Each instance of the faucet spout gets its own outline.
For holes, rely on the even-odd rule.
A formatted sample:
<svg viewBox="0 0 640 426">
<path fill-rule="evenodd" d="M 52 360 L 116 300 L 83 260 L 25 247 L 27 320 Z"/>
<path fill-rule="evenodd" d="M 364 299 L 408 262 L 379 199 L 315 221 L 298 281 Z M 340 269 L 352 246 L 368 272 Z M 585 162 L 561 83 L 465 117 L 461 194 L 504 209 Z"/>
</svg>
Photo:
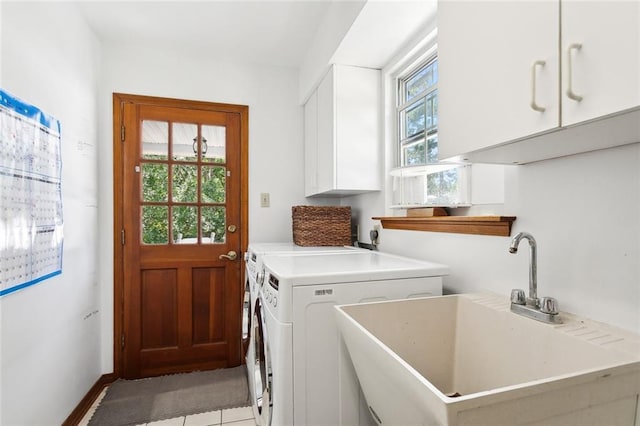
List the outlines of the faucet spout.
<svg viewBox="0 0 640 426">
<path fill-rule="evenodd" d="M 530 234 L 526 232 L 520 232 L 513 238 L 509 247 L 509 253 L 517 253 L 519 244 L 522 239 L 528 240 L 530 249 L 529 276 L 529 295 L 526 300 L 526 305 L 537 307 L 539 306 L 539 302 L 537 294 L 537 245 L 534 237 Z"/>
</svg>

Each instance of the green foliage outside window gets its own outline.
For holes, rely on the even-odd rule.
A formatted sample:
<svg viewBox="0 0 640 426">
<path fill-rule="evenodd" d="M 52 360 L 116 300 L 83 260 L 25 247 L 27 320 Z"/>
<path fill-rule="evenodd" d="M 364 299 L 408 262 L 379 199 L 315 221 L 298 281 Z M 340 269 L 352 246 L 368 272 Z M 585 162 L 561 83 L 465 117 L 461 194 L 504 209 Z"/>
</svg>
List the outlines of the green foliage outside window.
<svg viewBox="0 0 640 426">
<path fill-rule="evenodd" d="M 223 243 L 225 238 L 226 218 L 226 210 L 224 206 L 226 193 L 226 168 L 222 165 L 216 165 L 220 160 L 210 165 L 201 166 L 200 183 L 198 179 L 198 166 L 188 164 L 172 164 L 172 191 L 171 198 L 174 203 L 185 203 L 172 206 L 170 214 L 168 206 L 156 205 L 142 205 L 142 241 L 146 244 L 167 244 L 169 240 L 169 217 L 172 223 L 172 241 L 198 243 L 198 224 L 200 224 L 202 239 L 209 239 L 213 234 L 215 243 Z M 168 202 L 168 165 L 157 163 L 142 163 L 143 202 L 155 202 L 164 203 Z M 206 204 L 198 207 L 198 192 L 200 188 L 200 202 Z"/>
</svg>

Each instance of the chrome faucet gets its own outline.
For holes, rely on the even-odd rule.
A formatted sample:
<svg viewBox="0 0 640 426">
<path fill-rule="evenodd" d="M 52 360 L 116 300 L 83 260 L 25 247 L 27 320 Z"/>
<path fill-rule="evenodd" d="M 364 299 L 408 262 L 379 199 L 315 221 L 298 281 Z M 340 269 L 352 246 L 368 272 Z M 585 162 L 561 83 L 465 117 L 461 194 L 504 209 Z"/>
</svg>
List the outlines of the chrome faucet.
<svg viewBox="0 0 640 426">
<path fill-rule="evenodd" d="M 529 295 L 526 300 L 526 304 L 538 308 L 539 302 L 537 295 L 537 245 L 534 237 L 530 234 L 526 232 L 520 232 L 513 238 L 509 247 L 509 252 L 514 254 L 517 253 L 519 244 L 522 239 L 527 239 L 529 243 L 530 249 L 529 276 Z"/>
<path fill-rule="evenodd" d="M 544 297 L 539 301 L 537 294 L 537 244 L 535 238 L 530 234 L 526 232 L 519 232 L 512 240 L 509 249 L 509 253 L 517 253 L 519 244 L 522 239 L 527 239 L 530 247 L 529 278 L 529 296 L 525 298 L 524 290 L 518 289 L 514 289 L 511 293 L 511 311 L 515 313 L 547 323 L 562 323 L 558 316 L 558 304 L 556 299 L 551 297 Z"/>
</svg>

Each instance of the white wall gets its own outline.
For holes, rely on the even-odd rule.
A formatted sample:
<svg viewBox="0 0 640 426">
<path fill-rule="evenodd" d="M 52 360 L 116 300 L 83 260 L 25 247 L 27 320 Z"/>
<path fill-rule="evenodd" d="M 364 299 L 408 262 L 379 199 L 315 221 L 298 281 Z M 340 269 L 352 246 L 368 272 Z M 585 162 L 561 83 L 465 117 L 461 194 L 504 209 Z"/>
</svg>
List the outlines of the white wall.
<svg viewBox="0 0 640 426">
<path fill-rule="evenodd" d="M 99 338 L 101 315 L 97 282 L 97 162 L 96 152 L 97 82 L 100 57 L 98 43 L 73 6 L 67 3 L 37 3 L 3 2 L 1 22 L 2 40 L 2 88 L 61 120 L 62 136 L 64 227 L 63 274 L 1 298 L 1 378 L 0 425 L 40 425 L 61 424 L 101 374 Z"/>
<path fill-rule="evenodd" d="M 538 295 L 558 297 L 561 309 L 640 333 L 640 143 L 627 146 L 508 168 L 505 173 L 505 204 L 491 206 L 493 213 L 517 216 L 512 232 L 529 231 L 538 241 Z M 452 274 L 444 279 L 445 291 L 451 293 L 470 292 L 487 290 L 508 296 L 511 288 L 528 288 L 528 244 L 524 241 L 517 255 L 507 253 L 511 238 L 395 230 L 381 230 L 379 250 L 449 264 Z M 361 229 L 368 231 L 376 223 L 369 218 L 394 213 L 385 209 L 384 193 L 345 198 L 342 203 L 351 205 L 359 217 Z"/>
<path fill-rule="evenodd" d="M 558 297 L 561 309 L 640 333 L 640 144 L 539 162 L 527 165 L 505 167 L 504 203 L 473 206 L 469 209 L 458 209 L 455 214 L 493 214 L 517 217 L 512 230 L 512 236 L 521 231 L 532 232 L 538 243 L 538 295 Z M 379 250 L 449 264 L 452 274 L 444 279 L 445 292 L 452 293 L 490 291 L 508 296 L 512 288 L 528 289 L 528 246 L 525 241 L 516 256 L 508 253 L 510 237 L 498 237 L 381 229 Z M 431 34 L 424 33 L 397 50 L 397 56 L 383 69 L 384 85 L 384 135 L 385 171 L 394 167 L 395 141 L 393 92 L 396 88 L 392 76 L 402 68 L 414 62 L 432 46 Z M 360 229 L 360 241 L 369 242 L 369 230 L 380 223 L 370 217 L 405 214 L 388 208 L 392 199 L 390 190 L 341 199 L 342 205 L 351 205 Z M 391 179 L 386 177 L 386 188 L 391 189 Z"/>
<path fill-rule="evenodd" d="M 299 89 L 298 99 L 300 104 L 304 104 L 327 71 L 331 63 L 333 55 L 365 4 L 367 0 L 355 0 L 351 1 L 332 1 L 305 56 L 300 68 Z"/>
<path fill-rule="evenodd" d="M 102 330 L 103 372 L 111 372 L 113 367 L 112 347 L 113 325 L 113 257 L 112 234 L 113 230 L 112 145 L 112 92 L 249 105 L 249 241 L 291 241 L 291 205 L 308 204 L 304 198 L 303 167 L 303 111 L 298 102 L 298 74 L 296 69 L 231 64 L 218 61 L 213 52 L 183 50 L 179 52 L 140 46 L 118 46 L 104 45 L 103 77 L 100 99 L 100 123 L 102 128 L 99 153 L 100 157 L 100 272 L 104 318 Z M 261 208 L 259 196 L 263 192 L 270 193 L 271 208 Z"/>
</svg>

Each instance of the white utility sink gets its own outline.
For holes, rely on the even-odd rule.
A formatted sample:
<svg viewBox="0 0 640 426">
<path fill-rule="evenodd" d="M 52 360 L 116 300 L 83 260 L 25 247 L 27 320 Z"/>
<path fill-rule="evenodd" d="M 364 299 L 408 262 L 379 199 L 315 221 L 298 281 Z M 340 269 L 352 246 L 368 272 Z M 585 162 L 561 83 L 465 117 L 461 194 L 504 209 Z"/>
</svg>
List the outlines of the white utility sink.
<svg viewBox="0 0 640 426">
<path fill-rule="evenodd" d="M 560 312 L 564 324 L 556 325 L 545 324 L 510 312 L 508 298 L 489 294 L 472 294 L 337 306 L 338 325 L 348 350 L 373 417 L 382 425 L 495 425 L 533 424 L 556 425 L 640 425 L 640 338 L 632 333 Z"/>
</svg>

